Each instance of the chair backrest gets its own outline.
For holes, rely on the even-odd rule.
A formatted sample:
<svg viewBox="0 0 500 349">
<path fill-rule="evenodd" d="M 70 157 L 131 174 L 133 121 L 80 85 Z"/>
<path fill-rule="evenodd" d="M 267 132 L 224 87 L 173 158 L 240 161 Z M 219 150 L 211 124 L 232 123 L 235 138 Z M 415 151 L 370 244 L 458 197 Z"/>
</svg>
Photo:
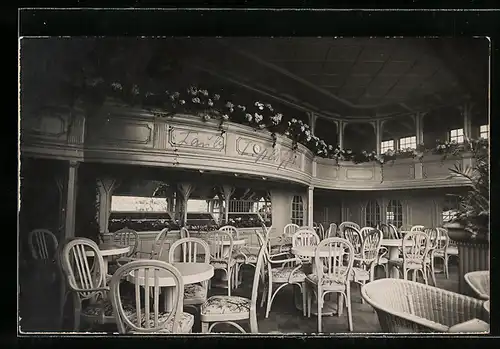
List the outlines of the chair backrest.
<svg viewBox="0 0 500 349">
<path fill-rule="evenodd" d="M 424 233 L 428 235 L 429 239 L 429 250 L 434 250 L 438 248 L 438 246 L 440 238 L 440 234 L 438 229 L 434 228 L 425 228 L 424 231 Z"/>
<path fill-rule="evenodd" d="M 345 237 L 344 232 L 346 227 L 356 228 L 358 231 L 360 228 L 360 226 L 353 222 L 347 221 L 341 223 L 338 228 L 339 229 L 340 237 L 343 238 Z"/>
<path fill-rule="evenodd" d="M 167 238 L 167 234 L 169 230 L 168 228 L 164 228 L 157 234 L 152 245 L 151 258 L 152 259 L 158 259 L 160 254 L 159 252 L 160 248 L 163 249 L 164 244 Z"/>
<path fill-rule="evenodd" d="M 308 228 L 310 229 L 301 229 L 294 233 L 292 237 L 292 245 L 293 247 L 302 246 L 315 246 L 319 244 L 320 240 L 319 236 L 316 234 L 312 228 Z"/>
<path fill-rule="evenodd" d="M 436 251 L 446 251 L 448 248 L 450 242 L 447 230 L 445 228 L 439 227 L 437 228 L 436 228 L 439 233 L 439 238 L 437 244 Z"/>
<path fill-rule="evenodd" d="M 261 274 L 265 267 L 265 257 L 268 252 L 268 245 L 269 233 L 271 229 L 264 226 L 263 224 L 263 233 L 256 232 L 259 242 L 259 246 L 260 246 L 255 267 L 254 279 L 253 280 L 250 307 L 250 333 L 259 333 L 258 329 L 257 314 L 257 300 L 259 293 L 259 286 L 261 282 L 264 283 L 265 281 Z"/>
<path fill-rule="evenodd" d="M 150 260 L 137 260 L 128 263 L 119 268 L 113 275 L 110 285 L 110 293 L 114 314 L 119 332 L 123 334 L 129 331 L 147 333 L 158 332 L 166 328 L 169 323 L 173 323 L 172 328 L 172 333 L 180 333 L 179 325 L 183 309 L 184 286 L 181 274 L 174 266 L 164 261 Z M 174 281 L 173 290 L 174 297 L 172 307 L 172 311 L 166 317 L 162 316 L 160 321 L 160 277 L 168 277 Z M 121 287 L 124 283 L 120 282 L 126 277 L 130 277 L 134 278 L 135 290 L 135 312 L 125 311 L 122 301 L 123 297 Z M 141 297 L 139 284 L 144 285 L 144 298 Z"/>
<path fill-rule="evenodd" d="M 361 257 L 364 263 L 368 265 L 372 263 L 378 259 L 383 236 L 382 232 L 380 230 L 373 228 L 369 228 L 371 229 L 363 239 L 361 251 Z"/>
<path fill-rule="evenodd" d="M 336 237 L 337 235 L 337 224 L 335 223 L 331 223 L 329 226 L 327 234 L 327 238 L 332 237 Z"/>
<path fill-rule="evenodd" d="M 62 253 L 62 268 L 69 286 L 70 290 L 76 292 L 81 299 L 91 299 L 103 291 L 99 289 L 105 286 L 104 260 L 96 243 L 90 239 L 84 238 L 76 238 L 65 244 Z"/>
<path fill-rule="evenodd" d="M 206 241 L 198 238 L 187 237 L 189 238 L 183 238 L 174 242 L 169 249 L 168 258 L 169 263 L 179 262 L 186 263 L 210 263 L 210 248 Z M 180 249 L 180 260 L 176 260 L 175 255 L 177 249 Z"/>
<path fill-rule="evenodd" d="M 316 272 L 320 284 L 323 277 L 327 277 L 330 281 L 332 279 L 344 283 L 348 282 L 354 260 L 354 249 L 352 245 L 348 240 L 334 237 L 326 239 L 320 242 L 316 250 L 315 259 Z"/>
<path fill-rule="evenodd" d="M 187 228 L 183 227 L 181 227 L 180 232 L 180 237 L 181 239 L 185 238 L 189 238 L 190 236 L 190 234 Z"/>
<path fill-rule="evenodd" d="M 33 259 L 43 261 L 51 261 L 57 257 L 56 254 L 58 246 L 58 242 L 56 237 L 50 230 L 44 229 L 36 229 L 29 232 L 28 241 Z"/>
<path fill-rule="evenodd" d="M 219 227 L 219 231 L 223 231 L 231 234 L 233 239 L 233 240 L 238 239 L 239 239 L 239 233 L 238 229 L 233 226 L 229 225 L 227 225 L 220 228 Z"/>
<path fill-rule="evenodd" d="M 292 237 L 294 233 L 298 230 L 299 230 L 299 226 L 296 224 L 291 223 L 286 225 L 285 225 L 284 229 L 283 234 L 285 237 Z"/>
<path fill-rule="evenodd" d="M 217 231 L 211 231 L 206 234 L 205 237 L 210 249 L 210 261 L 227 261 L 229 264 L 231 260 L 233 252 L 233 237 L 231 233 L 224 231 L 219 230 Z"/>
<path fill-rule="evenodd" d="M 326 232 L 322 223 L 319 223 L 318 225 L 317 232 L 318 237 L 319 235 L 320 240 L 322 240 L 328 237 L 327 230 Z"/>
<path fill-rule="evenodd" d="M 392 224 L 387 224 L 382 222 L 379 224 L 379 228 L 382 232 L 384 238 L 389 239 L 402 239 L 402 234 L 399 233 L 396 227 Z"/>
<path fill-rule="evenodd" d="M 355 255 L 358 256 L 361 254 L 362 242 L 363 244 L 363 238 L 359 229 L 355 227 L 348 226 L 344 226 L 343 230 L 344 232 L 344 239 L 348 240 L 351 244 L 354 250 L 353 250 Z"/>
<path fill-rule="evenodd" d="M 398 230 L 396 226 L 391 223 L 386 224 L 388 225 L 390 233 L 393 237 L 394 238 L 398 239 L 402 239 L 403 238 L 403 234 Z"/>
<path fill-rule="evenodd" d="M 402 246 L 403 262 L 415 262 L 419 263 L 423 262 L 429 250 L 430 245 L 429 243 L 430 237 L 424 232 L 417 231 L 413 231 L 406 234 L 403 239 Z"/>
<path fill-rule="evenodd" d="M 130 251 L 125 255 L 130 257 L 135 255 L 137 251 L 139 242 L 139 238 L 137 233 L 135 230 L 127 228 L 123 228 L 113 233 L 112 238 L 113 243 L 119 246 L 129 246 L 131 247 Z"/>
<path fill-rule="evenodd" d="M 364 242 L 365 237 L 369 235 L 372 232 L 378 229 L 371 227 L 364 227 L 359 230 L 359 231 Z"/>
<path fill-rule="evenodd" d="M 416 231 L 424 231 L 425 227 L 422 225 L 413 225 L 410 229 L 411 232 Z"/>
</svg>

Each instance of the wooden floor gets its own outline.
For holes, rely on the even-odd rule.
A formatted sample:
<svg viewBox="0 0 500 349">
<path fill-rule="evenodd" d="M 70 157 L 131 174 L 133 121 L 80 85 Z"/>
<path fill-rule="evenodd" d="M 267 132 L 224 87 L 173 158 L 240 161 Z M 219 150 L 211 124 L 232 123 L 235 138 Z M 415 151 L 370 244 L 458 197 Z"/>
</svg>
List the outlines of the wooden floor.
<svg viewBox="0 0 500 349">
<path fill-rule="evenodd" d="M 58 284 L 51 287 L 33 277 L 20 275 L 21 285 L 21 296 L 19 301 L 21 321 L 20 327 L 22 332 L 57 332 L 61 331 L 57 324 Z M 265 308 L 259 308 L 258 321 L 259 333 L 308 334 L 317 332 L 317 317 L 313 315 L 309 318 L 303 316 L 301 312 L 295 308 L 293 300 L 293 285 L 284 288 L 274 301 L 269 317 L 265 318 Z M 353 324 L 355 333 L 372 333 L 381 331 L 376 314 L 368 304 L 362 304 L 358 285 L 353 285 L 352 290 Z M 323 316 L 323 333 L 348 333 L 346 312 L 341 316 Z M 450 264 L 450 276 L 447 280 L 442 273 L 436 275 L 438 287 L 457 292 L 458 288 L 458 278 L 456 265 Z M 249 268 L 244 274 L 244 283 L 233 294 L 250 298 L 253 269 Z M 217 332 L 237 332 L 237 330 L 230 326 L 221 325 L 217 328 Z M 71 331 L 71 317 L 64 322 L 62 330 Z M 222 289 L 212 288 L 209 294 L 226 294 L 226 290 Z M 114 326 L 102 327 L 102 331 L 111 333 L 116 331 Z M 199 320 L 196 315 L 195 325 L 194 332 L 199 332 Z M 242 321 L 241 326 L 249 331 L 248 324 Z"/>
</svg>

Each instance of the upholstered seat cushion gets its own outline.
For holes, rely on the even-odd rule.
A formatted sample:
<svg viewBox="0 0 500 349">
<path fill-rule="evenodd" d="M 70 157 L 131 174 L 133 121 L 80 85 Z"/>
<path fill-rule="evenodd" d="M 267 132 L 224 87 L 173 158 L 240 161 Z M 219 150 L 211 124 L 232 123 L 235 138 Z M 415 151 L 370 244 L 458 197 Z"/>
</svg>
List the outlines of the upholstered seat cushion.
<svg viewBox="0 0 500 349">
<path fill-rule="evenodd" d="M 449 255 L 457 256 L 459 254 L 457 246 L 448 246 L 446 253 Z M 434 251 L 435 255 L 442 256 L 444 255 L 444 251 L 442 250 L 438 250 L 440 251 Z"/>
<path fill-rule="evenodd" d="M 324 289 L 335 290 L 344 290 L 346 286 L 345 282 L 342 280 L 331 278 L 325 276 L 322 278 L 322 282 L 321 284 Z M 318 278 L 317 274 L 309 274 L 306 279 L 307 281 L 312 283 L 316 285 L 318 284 Z"/>
<path fill-rule="evenodd" d="M 159 327 L 164 327 L 160 330 L 152 333 L 165 334 L 172 333 L 174 321 L 173 315 L 169 320 L 168 318 L 171 313 L 165 312 L 158 314 L 158 321 Z M 189 333 L 191 330 L 194 323 L 194 315 L 184 312 L 182 312 L 180 317 L 179 324 L 177 328 L 177 333 Z M 145 327 L 146 323 L 146 315 L 142 309 L 141 314 L 141 327 Z M 152 311 L 149 315 L 149 323 L 150 327 L 154 327 L 155 323 L 154 318 L 154 314 Z M 137 317 L 136 312 L 127 318 L 132 322 L 137 325 Z M 140 331 L 131 331 L 131 333 L 136 334 L 143 334 L 146 332 Z"/>
<path fill-rule="evenodd" d="M 407 261 L 406 263 L 406 267 L 412 269 L 418 269 L 422 268 L 422 264 L 421 262 L 413 261 Z M 393 264 L 399 267 L 402 267 L 403 263 L 403 259 L 401 258 L 397 258 L 399 259 L 389 260 L 388 264 Z M 426 257 L 425 260 L 426 263 L 430 263 L 430 258 Z"/>
<path fill-rule="evenodd" d="M 222 295 L 220 296 L 213 296 L 209 298 L 206 302 L 202 304 L 200 312 L 201 316 L 225 314 L 234 314 L 249 313 L 251 300 L 243 297 L 233 296 L 228 296 Z"/>
<path fill-rule="evenodd" d="M 101 299 L 94 303 L 89 304 L 81 310 L 83 315 L 90 316 L 102 316 L 104 310 L 104 316 L 109 317 L 114 316 L 113 310 L 111 302 L 109 298 L 103 299 Z M 135 312 L 135 308 L 134 303 L 126 298 L 122 298 L 122 304 L 126 314 L 131 314 Z"/>
<path fill-rule="evenodd" d="M 210 263 L 214 268 L 215 269 L 227 269 L 228 267 L 228 263 L 223 261 L 211 261 Z M 235 265 L 236 263 L 237 262 L 233 259 L 231 259 L 230 267 L 231 265 L 231 267 Z"/>
<path fill-rule="evenodd" d="M 362 268 L 356 267 L 352 267 L 349 279 L 352 281 L 358 282 L 369 281 L 370 277 L 369 271 Z M 334 278 L 330 278 L 325 274 L 323 277 L 323 285 L 330 285 L 328 286 L 337 285 L 342 285 L 344 281 Z M 312 282 L 316 284 L 318 283 L 318 276 L 315 274 L 309 274 L 307 277 L 308 281 Z"/>
<path fill-rule="evenodd" d="M 200 284 L 189 284 L 184 286 L 184 300 L 200 300 L 199 304 L 206 300 L 208 291 L 206 287 Z"/>
<path fill-rule="evenodd" d="M 272 276 L 272 281 L 277 283 L 290 281 L 295 282 L 303 282 L 306 277 L 305 273 L 300 269 L 296 269 L 296 267 L 282 267 L 278 268 L 274 268 L 271 270 Z"/>
<path fill-rule="evenodd" d="M 257 261 L 257 256 L 258 255 L 254 254 L 245 253 L 245 255 L 239 254 L 234 256 L 235 261 L 239 263 L 254 263 L 254 265 Z"/>
</svg>

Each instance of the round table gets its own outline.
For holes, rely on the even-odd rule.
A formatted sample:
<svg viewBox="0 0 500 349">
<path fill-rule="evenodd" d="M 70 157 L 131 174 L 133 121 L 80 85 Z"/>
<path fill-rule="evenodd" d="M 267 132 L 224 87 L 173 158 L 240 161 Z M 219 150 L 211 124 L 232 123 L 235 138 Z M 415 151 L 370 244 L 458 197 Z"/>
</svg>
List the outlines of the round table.
<svg viewBox="0 0 500 349">
<path fill-rule="evenodd" d="M 124 254 L 130 252 L 131 248 L 130 246 L 117 246 L 116 244 L 108 243 L 102 243 L 99 247 L 100 252 L 103 257 L 104 265 L 104 271 L 106 276 L 108 273 L 108 262 L 110 258 L 111 257 Z M 94 252 L 92 251 L 87 251 L 85 255 L 90 257 L 94 256 Z"/>
<path fill-rule="evenodd" d="M 181 275 L 184 283 L 184 285 L 191 284 L 208 280 L 214 276 L 214 269 L 212 265 L 205 263 L 173 263 L 172 265 L 177 268 Z M 161 287 L 165 287 L 165 311 L 172 311 L 173 305 L 175 301 L 174 298 L 174 291 L 175 281 L 171 274 L 166 272 L 158 272 L 158 285 Z M 127 277 L 127 281 L 135 284 L 137 282 L 139 285 L 144 286 L 145 282 L 144 272 L 139 272 L 138 278 L 132 270 Z M 150 272 L 151 276 L 147 279 L 149 279 L 148 283 L 150 287 L 154 287 L 154 276 Z"/>
<path fill-rule="evenodd" d="M 397 260 L 399 257 L 400 253 L 400 249 L 402 249 L 403 243 L 403 239 L 389 239 L 383 238 L 380 245 L 388 248 L 388 258 L 390 261 Z M 399 278 L 399 274 L 398 270 L 394 265 L 391 269 L 391 278 Z M 407 246 L 410 246 L 414 243 L 411 241 L 407 241 Z"/>
<path fill-rule="evenodd" d="M 312 268 L 315 272 L 314 256 L 316 255 L 317 246 L 296 246 L 291 248 L 291 252 L 297 256 L 304 257 L 312 257 Z M 321 311 L 322 315 L 329 316 L 337 313 L 337 300 L 332 298 L 331 294 L 327 294 L 325 298 L 323 307 Z M 321 249 L 320 254 L 321 257 L 327 257 L 331 254 L 329 248 L 326 247 Z M 311 305 L 311 313 L 317 316 L 317 303 L 315 300 Z M 296 307 L 300 310 L 302 310 L 302 306 L 301 299 L 299 302 L 296 298 Z M 344 302 L 342 298 L 340 298 L 340 302 Z"/>
</svg>

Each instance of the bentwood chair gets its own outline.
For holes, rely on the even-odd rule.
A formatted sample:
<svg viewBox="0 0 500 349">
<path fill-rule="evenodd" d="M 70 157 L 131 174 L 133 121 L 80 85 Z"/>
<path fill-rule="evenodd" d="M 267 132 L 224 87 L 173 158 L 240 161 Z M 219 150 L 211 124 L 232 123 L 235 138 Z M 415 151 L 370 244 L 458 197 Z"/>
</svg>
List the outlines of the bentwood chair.
<svg viewBox="0 0 500 349">
<path fill-rule="evenodd" d="M 425 226 L 421 225 L 413 225 L 410 229 L 411 232 L 418 231 L 423 231 L 425 230 Z"/>
<path fill-rule="evenodd" d="M 168 255 L 168 262 L 171 263 L 179 262 L 184 263 L 203 263 L 210 264 L 210 248 L 205 240 L 197 238 L 190 238 L 183 238 L 174 242 L 171 246 Z M 199 283 L 189 284 L 184 286 L 184 306 L 196 306 L 202 304 L 206 301 L 208 292 L 208 280 Z"/>
<path fill-rule="evenodd" d="M 80 326 L 80 321 L 83 320 L 87 323 L 92 324 L 98 323 L 99 324 L 114 323 L 115 321 L 111 304 L 108 297 L 108 293 L 109 289 L 106 285 L 106 276 L 104 273 L 104 260 L 96 243 L 90 239 L 82 238 L 78 238 L 70 241 L 64 246 L 62 253 L 62 268 L 67 280 L 68 291 L 73 295 L 75 309 L 74 314 L 74 330 L 79 332 Z"/>
<path fill-rule="evenodd" d="M 169 230 L 168 228 L 164 228 L 156 235 L 152 245 L 151 258 L 152 259 L 158 259 L 159 253 L 159 249 L 163 247 L 165 242 L 166 242 L 167 236 Z"/>
<path fill-rule="evenodd" d="M 441 237 L 439 242 L 438 247 L 434 252 L 434 258 L 438 258 L 443 260 L 443 267 L 445 276 L 448 280 L 449 276 L 449 258 L 452 256 L 458 257 L 458 250 L 457 246 L 452 245 L 450 240 L 446 229 L 441 227 L 436 228 L 439 232 Z"/>
<path fill-rule="evenodd" d="M 471 288 L 477 296 L 479 298 L 483 300 L 490 300 L 490 271 L 474 271 L 472 272 L 466 273 L 464 277 L 466 282 Z"/>
<path fill-rule="evenodd" d="M 344 226 L 343 228 L 343 232 L 344 238 L 350 242 L 353 247 L 353 252 L 355 257 L 357 258 L 361 258 L 361 251 L 363 240 L 363 238 L 361 234 L 360 229 L 353 226 Z"/>
<path fill-rule="evenodd" d="M 292 239 L 292 247 L 305 246 L 316 246 L 319 244 L 320 240 L 319 236 L 315 233 L 313 229 L 309 228 L 300 229 L 295 233 L 293 234 Z M 298 256 L 302 261 L 304 263 L 310 263 L 312 258 L 304 256 Z"/>
<path fill-rule="evenodd" d="M 339 229 L 340 237 L 343 238 L 346 236 L 344 234 L 345 228 L 354 228 L 358 230 L 360 230 L 360 226 L 357 223 L 346 221 L 340 224 L 338 228 Z"/>
<path fill-rule="evenodd" d="M 232 271 L 231 278 L 232 276 L 232 287 L 237 289 L 239 277 L 238 272 L 240 268 L 242 263 L 239 258 L 237 258 L 240 254 L 241 247 L 242 246 L 238 245 L 239 246 L 233 245 L 233 260 L 235 264 L 235 266 Z M 223 231 L 228 233 L 232 235 L 233 241 L 239 239 L 239 231 L 236 227 L 229 225 L 227 225 L 220 228 L 219 227 L 219 231 Z"/>
<path fill-rule="evenodd" d="M 164 261 L 152 260 L 135 260 L 120 267 L 113 276 L 110 284 L 111 292 L 110 296 L 115 319 L 119 333 L 124 334 L 128 333 L 137 334 L 160 334 L 191 333 L 194 322 L 194 316 L 183 311 L 184 284 L 180 272 L 172 265 Z M 169 276 L 174 282 L 173 288 L 174 300 L 171 311 L 167 312 L 160 310 L 160 295 L 162 288 L 159 284 L 159 274 Z M 124 301 L 128 299 L 123 289 L 124 284 L 122 280 L 130 276 L 135 278 L 135 300 L 128 300 L 130 305 L 125 306 Z M 140 295 L 139 278 L 145 278 L 144 297 Z M 129 311 L 131 306 L 134 311 Z"/>
<path fill-rule="evenodd" d="M 308 316 L 310 318 L 312 302 L 312 296 L 314 295 L 317 301 L 318 333 L 322 333 L 322 310 L 324 303 L 325 295 L 335 293 L 342 295 L 347 307 L 348 315 L 348 325 L 349 331 L 353 331 L 351 301 L 350 282 L 354 258 L 354 249 L 352 245 L 348 240 L 340 238 L 328 238 L 319 243 L 314 260 L 315 269 L 314 273 L 307 276 L 306 281 L 309 284 L 307 294 L 308 297 L 307 302 Z M 339 313 L 344 304 L 339 301 Z"/>
<path fill-rule="evenodd" d="M 337 237 L 338 232 L 337 225 L 336 223 L 331 223 L 327 231 L 327 236 L 324 238 Z"/>
<path fill-rule="evenodd" d="M 30 247 L 32 257 L 34 261 L 34 267 L 37 268 L 37 277 L 41 277 L 41 280 L 46 281 L 51 284 L 55 281 L 57 272 L 56 263 L 58 245 L 58 241 L 55 235 L 50 230 L 44 229 L 36 229 L 31 231 L 28 236 L 28 243 Z"/>
<path fill-rule="evenodd" d="M 139 237 L 136 231 L 132 229 L 127 228 L 123 228 L 113 233 L 111 240 L 114 245 L 126 247 L 126 246 L 130 246 L 130 251 L 114 260 L 114 263 L 108 267 L 108 273 L 112 274 L 121 266 L 131 261 L 136 259 L 139 242 Z"/>
<path fill-rule="evenodd" d="M 441 248 L 441 238 L 439 230 L 435 228 L 425 228 L 424 233 L 428 235 L 429 239 L 429 248 L 428 253 L 425 259 L 426 271 L 430 274 L 432 282 L 433 282 L 433 286 L 437 286 L 436 282 L 435 273 L 435 251 Z"/>
<path fill-rule="evenodd" d="M 210 248 L 210 264 L 217 270 L 224 272 L 227 278 L 227 282 L 228 296 L 231 296 L 233 270 L 234 270 L 236 263 L 233 257 L 233 235 L 228 232 L 219 230 L 217 231 L 212 231 L 207 233 L 205 239 Z"/>
<path fill-rule="evenodd" d="M 294 233 L 300 229 L 300 227 L 296 224 L 291 223 L 286 225 L 285 226 L 283 232 L 281 236 L 281 241 L 278 248 L 271 251 L 272 253 L 276 253 L 289 252 L 292 245 L 291 244 L 291 239 Z"/>
<path fill-rule="evenodd" d="M 389 260 L 389 266 L 393 265 L 401 271 L 405 280 L 407 280 L 409 271 L 413 271 L 413 281 L 416 281 L 418 270 L 422 273 L 425 283 L 428 283 L 425 260 L 428 255 L 430 245 L 429 242 L 429 236 L 424 232 L 414 231 L 406 234 L 402 241 L 402 257 L 395 260 Z"/>
<path fill-rule="evenodd" d="M 260 274 L 264 263 L 264 257 L 267 251 L 267 238 L 257 232 L 260 248 L 256 262 L 251 295 L 250 299 L 242 297 L 226 295 L 210 297 L 201 307 L 201 313 L 202 333 L 208 333 L 212 332 L 214 328 L 220 324 L 228 324 L 238 329 L 240 332 L 245 333 L 245 329 L 234 321 L 249 320 L 251 333 L 259 333 L 258 329 L 257 314 L 257 299 L 259 292 L 259 284 L 261 280 Z"/>
</svg>

